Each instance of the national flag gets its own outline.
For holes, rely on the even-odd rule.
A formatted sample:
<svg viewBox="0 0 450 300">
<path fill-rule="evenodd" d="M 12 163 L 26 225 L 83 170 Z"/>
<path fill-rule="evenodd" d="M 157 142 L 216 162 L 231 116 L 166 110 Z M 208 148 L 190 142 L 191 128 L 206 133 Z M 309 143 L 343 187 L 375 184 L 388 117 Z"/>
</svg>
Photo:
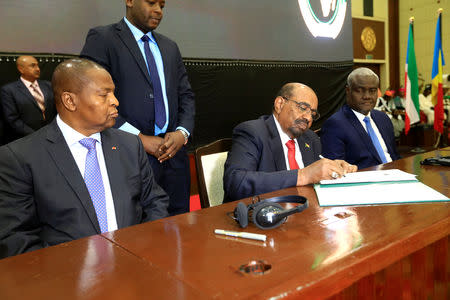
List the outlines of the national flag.
<svg viewBox="0 0 450 300">
<path fill-rule="evenodd" d="M 438 9 L 439 14 L 437 22 L 436 31 L 434 50 L 432 70 L 432 102 L 434 105 L 434 111 L 435 115 L 434 124 L 434 129 L 442 134 L 443 132 L 444 113 L 443 102 L 443 75 L 442 68 L 445 63 L 442 48 L 441 29 L 442 9 Z"/>
<path fill-rule="evenodd" d="M 405 134 L 408 134 L 411 125 L 420 121 L 419 106 L 419 99 L 418 76 L 417 67 L 416 63 L 414 43 L 413 28 L 413 23 L 414 19 L 410 17 L 410 22 L 409 29 L 407 51 L 406 57 L 405 72 L 405 85 L 406 93 L 405 98 L 406 102 L 405 115 Z"/>
</svg>

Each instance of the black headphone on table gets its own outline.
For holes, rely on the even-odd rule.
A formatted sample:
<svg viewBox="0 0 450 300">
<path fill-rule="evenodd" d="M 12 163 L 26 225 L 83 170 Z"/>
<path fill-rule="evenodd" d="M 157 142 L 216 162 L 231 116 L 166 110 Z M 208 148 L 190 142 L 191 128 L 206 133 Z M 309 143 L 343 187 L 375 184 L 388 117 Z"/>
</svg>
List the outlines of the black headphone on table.
<svg viewBox="0 0 450 300">
<path fill-rule="evenodd" d="M 305 197 L 297 195 L 287 195 L 260 200 L 259 196 L 253 197 L 253 204 L 247 205 L 240 201 L 231 216 L 242 228 L 246 228 L 248 226 L 249 218 L 259 229 L 270 229 L 278 227 L 285 222 L 288 216 L 305 210 L 308 206 L 308 202 Z M 299 203 L 301 204 L 290 209 L 284 209 L 279 203 Z"/>
</svg>

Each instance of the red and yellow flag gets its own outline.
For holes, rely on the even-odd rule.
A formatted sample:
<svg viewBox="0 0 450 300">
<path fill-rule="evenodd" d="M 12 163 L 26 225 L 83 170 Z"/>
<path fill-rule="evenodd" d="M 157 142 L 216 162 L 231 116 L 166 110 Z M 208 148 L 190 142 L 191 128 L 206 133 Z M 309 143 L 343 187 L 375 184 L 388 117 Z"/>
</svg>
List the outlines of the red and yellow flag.
<svg viewBox="0 0 450 300">
<path fill-rule="evenodd" d="M 444 111 L 443 104 L 443 76 L 442 67 L 445 63 L 442 48 L 442 42 L 441 35 L 442 37 L 441 27 L 442 9 L 439 9 L 438 12 L 439 16 L 438 17 L 436 31 L 434 51 L 432 70 L 432 102 L 434 105 L 434 111 L 435 115 L 434 124 L 434 129 L 442 134 L 443 132 Z"/>
</svg>

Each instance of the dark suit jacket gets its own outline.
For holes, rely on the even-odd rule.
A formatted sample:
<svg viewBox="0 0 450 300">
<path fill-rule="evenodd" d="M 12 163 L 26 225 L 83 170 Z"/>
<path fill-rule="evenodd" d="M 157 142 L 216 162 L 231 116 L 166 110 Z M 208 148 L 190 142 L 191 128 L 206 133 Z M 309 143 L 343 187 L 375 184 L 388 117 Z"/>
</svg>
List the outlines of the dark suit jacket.
<svg viewBox="0 0 450 300">
<path fill-rule="evenodd" d="M 224 185 L 225 197 L 224 202 L 232 201 L 285 188 L 296 186 L 298 170 L 287 170 L 281 139 L 277 130 L 273 115 L 266 115 L 258 119 L 245 122 L 238 125 L 233 131 L 232 144 L 232 148 L 228 155 L 225 165 L 224 178 Z M 297 139 L 305 167 L 318 160 L 321 152 L 321 147 L 319 138 L 313 131 L 309 130 Z"/>
<path fill-rule="evenodd" d="M 349 106 L 345 104 L 341 109 L 334 114 L 326 121 L 322 125 L 320 137 L 324 156 L 331 159 L 341 159 L 346 161 L 351 164 L 357 165 L 359 170 L 360 169 L 380 164 L 383 164 L 369 136 L 354 113 Z M 386 113 L 375 110 L 370 112 L 372 118 L 379 130 L 382 136 L 392 160 L 396 160 L 400 158 L 396 148 L 395 140 L 392 123 Z"/>
<path fill-rule="evenodd" d="M 45 104 L 45 121 L 42 115 L 42 112 L 33 96 L 23 82 L 20 80 L 4 85 L 0 91 L 0 102 L 2 106 L 5 125 L 12 130 L 12 132 L 9 137 L 11 141 L 27 135 L 50 123 L 56 117 L 56 109 L 51 85 L 50 81 L 38 80 L 39 86 L 44 96 Z"/>
<path fill-rule="evenodd" d="M 0 258 L 25 252 L 100 233 L 100 229 L 92 202 L 82 176 L 56 121 L 33 134 L 4 146 L 0 148 Z M 101 133 L 102 139 L 102 146 L 113 198 L 118 227 L 120 228 L 168 216 L 167 210 L 168 198 L 164 191 L 155 183 L 152 171 L 140 140 L 136 136 L 114 129 L 107 129 Z"/>
<path fill-rule="evenodd" d="M 85 44 L 79 56 L 93 60 L 106 68 L 110 73 L 116 86 L 115 94 L 120 103 L 118 109 L 120 114 L 115 127 L 119 128 L 126 121 L 146 135 L 154 135 L 154 105 L 152 84 L 144 58 L 129 28 L 123 19 L 119 22 L 111 25 L 93 28 L 88 33 Z M 169 118 L 168 131 L 173 131 L 179 126 L 186 128 L 191 134 L 193 133 L 195 108 L 194 96 L 191 90 L 184 64 L 182 60 L 180 52 L 176 43 L 163 35 L 152 32 L 160 50 L 163 61 L 169 112 Z M 177 155 L 169 161 L 177 162 Z"/>
</svg>

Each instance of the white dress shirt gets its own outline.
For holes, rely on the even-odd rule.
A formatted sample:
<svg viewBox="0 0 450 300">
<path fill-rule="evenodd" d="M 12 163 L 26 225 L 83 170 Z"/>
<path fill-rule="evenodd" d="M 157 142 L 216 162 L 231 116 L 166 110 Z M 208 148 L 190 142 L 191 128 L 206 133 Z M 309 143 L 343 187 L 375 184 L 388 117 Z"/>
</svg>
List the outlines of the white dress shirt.
<svg viewBox="0 0 450 300">
<path fill-rule="evenodd" d="M 371 117 L 369 112 L 367 116 L 370 120 L 371 125 L 379 141 L 385 156 L 387 162 L 391 162 L 393 160 L 392 159 L 387 149 L 387 147 L 375 123 Z M 365 125 L 364 119 L 366 116 L 352 109 L 353 112 L 358 119 L 365 130 L 367 133 L 366 123 Z"/>
<path fill-rule="evenodd" d="M 290 170 L 290 167 L 288 159 L 288 149 L 286 145 L 287 142 L 291 140 L 291 139 L 282 129 L 276 117 L 274 116 L 273 115 L 277 129 L 280 136 L 286 164 L 287 170 Z M 302 157 L 297 140 L 298 139 L 293 139 L 295 143 L 295 159 L 300 169 L 304 168 L 304 164 L 302 158 Z"/>
<path fill-rule="evenodd" d="M 88 149 L 83 146 L 79 143 L 80 140 L 86 138 L 94 138 L 99 142 L 96 146 L 96 152 L 104 187 L 106 204 L 108 231 L 112 231 L 118 229 L 117 224 L 114 204 L 108 175 L 102 148 L 101 135 L 99 132 L 87 137 L 78 132 L 64 122 L 58 114 L 56 118 L 57 123 L 70 150 L 75 160 L 82 177 L 84 178 L 85 165 Z"/>
</svg>

